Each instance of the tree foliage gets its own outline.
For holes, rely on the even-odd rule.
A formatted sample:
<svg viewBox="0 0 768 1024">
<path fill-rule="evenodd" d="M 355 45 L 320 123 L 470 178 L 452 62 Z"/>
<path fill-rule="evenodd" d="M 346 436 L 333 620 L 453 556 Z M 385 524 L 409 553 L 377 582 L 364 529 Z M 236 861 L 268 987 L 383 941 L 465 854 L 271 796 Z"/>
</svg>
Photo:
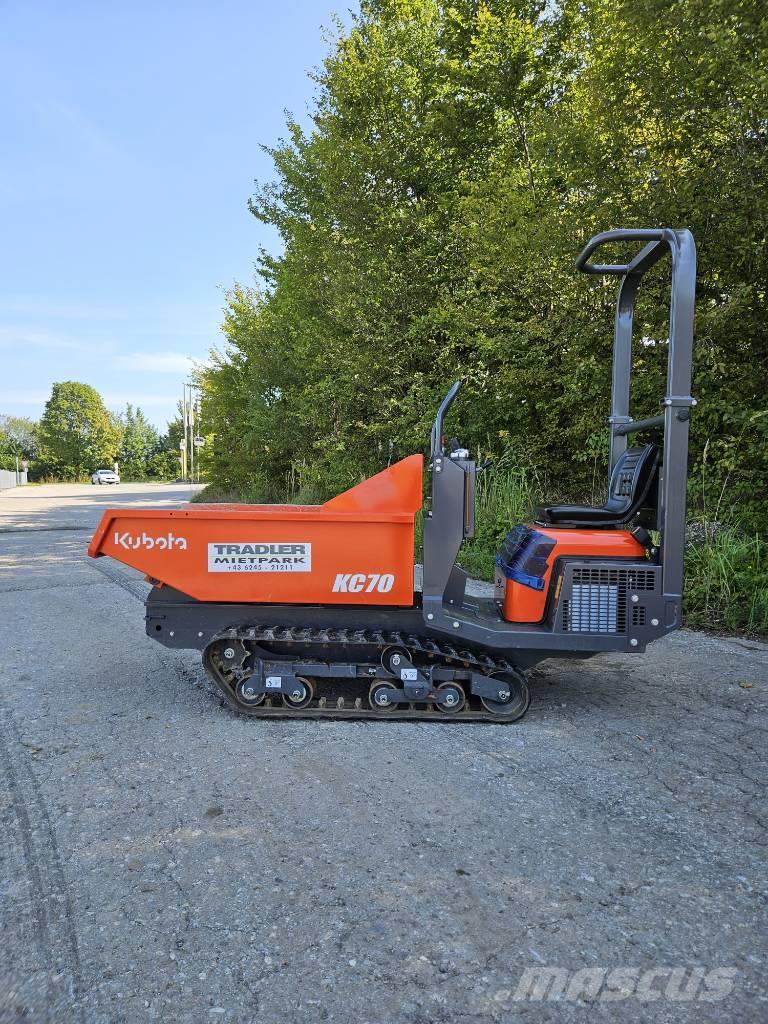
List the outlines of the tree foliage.
<svg viewBox="0 0 768 1024">
<path fill-rule="evenodd" d="M 146 418 L 140 408 L 134 408 L 129 402 L 121 419 L 123 426 L 123 434 L 118 459 L 123 477 L 127 479 L 142 480 L 151 474 L 150 469 L 151 461 L 160 450 L 161 444 L 158 432 Z"/>
<path fill-rule="evenodd" d="M 149 422 L 140 408 L 135 408 L 129 403 L 124 414 L 120 418 L 123 425 L 123 434 L 120 450 L 119 461 L 123 478 L 129 480 L 146 480 L 176 478 L 179 474 L 179 440 L 183 433 L 183 425 L 180 415 L 168 423 L 166 433 L 161 435 L 157 429 Z"/>
<path fill-rule="evenodd" d="M 608 406 L 614 284 L 574 274 L 573 258 L 590 235 L 613 226 L 689 226 L 699 245 L 700 269 L 694 392 L 699 400 L 692 436 L 693 499 L 715 501 L 723 486 L 752 521 L 764 523 L 768 427 L 763 398 L 768 361 L 766 144 L 768 140 L 768 22 L 760 5 L 749 0 L 484 0 L 365 0 L 349 31 L 340 33 L 318 73 L 310 128 L 289 117 L 285 138 L 271 149 L 276 178 L 258 187 L 250 206 L 255 216 L 278 229 L 284 248 L 279 258 L 261 252 L 256 285 L 231 290 L 223 329 L 228 344 L 201 373 L 205 421 L 216 440 L 204 453 L 215 482 L 282 497 L 304 484 L 321 496 L 348 485 L 398 455 L 423 448 L 438 398 L 456 376 L 466 382 L 453 427 L 474 449 L 534 464 L 547 473 L 551 496 L 577 496 L 590 486 L 593 450 L 602 449 Z M 662 268 L 643 290 L 637 317 L 639 344 L 634 366 L 635 416 L 654 415 L 663 392 L 668 279 Z"/>
<path fill-rule="evenodd" d="M 29 418 L 10 415 L 0 415 L 0 460 L 2 460 L 2 468 L 15 468 L 15 459 L 31 460 L 37 457 L 39 448 L 39 424 Z"/>
<path fill-rule="evenodd" d="M 111 466 L 119 452 L 123 430 L 119 419 L 106 409 L 99 393 L 90 385 L 72 381 L 53 384 L 51 397 L 46 404 L 40 426 L 42 456 L 52 471 L 62 478 L 82 478 L 100 467 Z"/>
<path fill-rule="evenodd" d="M 167 423 L 167 430 L 159 439 L 159 447 L 150 460 L 149 468 L 150 476 L 174 479 L 179 477 L 181 471 L 179 454 L 180 450 L 180 442 L 184 435 L 184 428 L 182 414 L 182 404 L 179 400 L 177 407 L 177 416 Z"/>
</svg>

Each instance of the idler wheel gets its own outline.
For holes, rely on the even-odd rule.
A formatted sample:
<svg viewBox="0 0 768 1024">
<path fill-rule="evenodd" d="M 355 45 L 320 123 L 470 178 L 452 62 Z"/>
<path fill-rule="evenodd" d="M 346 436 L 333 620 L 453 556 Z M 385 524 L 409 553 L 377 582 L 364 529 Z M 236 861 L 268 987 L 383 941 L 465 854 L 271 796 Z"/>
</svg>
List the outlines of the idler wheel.
<svg viewBox="0 0 768 1024">
<path fill-rule="evenodd" d="M 403 646 L 393 645 L 388 647 L 383 651 L 381 659 L 382 666 L 388 671 L 392 673 L 396 678 L 400 679 L 400 668 L 404 667 L 404 663 L 411 661 L 408 651 Z"/>
<path fill-rule="evenodd" d="M 493 715 L 508 721 L 515 721 L 521 718 L 527 711 L 530 703 L 530 692 L 527 684 L 523 676 L 515 672 L 496 672 L 489 677 L 499 681 L 498 700 L 493 700 L 481 697 L 481 705 Z"/>
</svg>

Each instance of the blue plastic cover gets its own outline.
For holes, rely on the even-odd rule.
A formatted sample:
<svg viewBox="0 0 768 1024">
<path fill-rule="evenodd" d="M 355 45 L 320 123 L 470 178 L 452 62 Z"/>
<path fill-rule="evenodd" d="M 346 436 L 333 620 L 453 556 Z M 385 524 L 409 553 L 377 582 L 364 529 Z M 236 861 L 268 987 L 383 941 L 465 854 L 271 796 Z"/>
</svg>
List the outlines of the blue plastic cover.
<svg viewBox="0 0 768 1024">
<path fill-rule="evenodd" d="M 508 534 L 496 559 L 496 564 L 507 578 L 535 590 L 542 591 L 545 586 L 544 576 L 547 569 L 547 560 L 557 542 L 547 535 L 522 524 L 513 528 Z"/>
</svg>

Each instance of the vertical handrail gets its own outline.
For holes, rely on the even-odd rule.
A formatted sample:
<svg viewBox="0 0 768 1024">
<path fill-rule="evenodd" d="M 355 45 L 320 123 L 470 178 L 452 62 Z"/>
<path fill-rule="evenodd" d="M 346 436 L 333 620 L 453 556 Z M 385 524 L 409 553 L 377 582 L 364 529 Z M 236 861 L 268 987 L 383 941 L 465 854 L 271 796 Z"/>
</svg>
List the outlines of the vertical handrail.
<svg viewBox="0 0 768 1024">
<path fill-rule="evenodd" d="M 444 454 L 443 441 L 443 424 L 444 418 L 453 402 L 462 385 L 462 381 L 459 380 L 454 383 L 442 401 L 433 424 L 431 435 L 431 448 L 430 457 L 432 461 L 436 456 Z"/>
<path fill-rule="evenodd" d="M 682 595 L 684 576 L 689 430 L 690 411 L 695 402 L 691 395 L 696 269 L 696 245 L 690 230 L 675 231 L 675 243 L 671 246 L 672 272 L 667 379 L 667 393 L 664 399 L 664 444 L 661 498 L 661 523 L 663 559 L 663 590 L 666 595 Z"/>
<path fill-rule="evenodd" d="M 634 307 L 640 279 L 635 274 L 622 278 L 618 293 L 614 331 L 611 403 L 611 413 L 608 420 L 611 425 L 609 460 L 609 476 L 621 455 L 627 450 L 627 436 L 614 433 L 613 427 L 630 422 L 629 413 L 631 382 L 632 346 Z"/>
</svg>

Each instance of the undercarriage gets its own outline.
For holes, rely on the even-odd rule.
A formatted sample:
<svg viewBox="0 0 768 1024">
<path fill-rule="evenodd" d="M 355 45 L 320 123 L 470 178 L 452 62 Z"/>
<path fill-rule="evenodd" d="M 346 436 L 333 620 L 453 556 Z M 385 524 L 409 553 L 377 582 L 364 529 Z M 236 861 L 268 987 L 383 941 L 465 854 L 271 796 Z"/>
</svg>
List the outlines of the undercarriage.
<svg viewBox="0 0 768 1024">
<path fill-rule="evenodd" d="M 442 719 L 507 722 L 518 720 L 527 710 L 531 698 L 524 675 L 508 661 L 415 634 L 376 630 L 290 626 L 240 626 L 222 631 L 203 649 L 203 662 L 208 674 L 230 705 L 243 714 L 259 717 Z"/>
</svg>

